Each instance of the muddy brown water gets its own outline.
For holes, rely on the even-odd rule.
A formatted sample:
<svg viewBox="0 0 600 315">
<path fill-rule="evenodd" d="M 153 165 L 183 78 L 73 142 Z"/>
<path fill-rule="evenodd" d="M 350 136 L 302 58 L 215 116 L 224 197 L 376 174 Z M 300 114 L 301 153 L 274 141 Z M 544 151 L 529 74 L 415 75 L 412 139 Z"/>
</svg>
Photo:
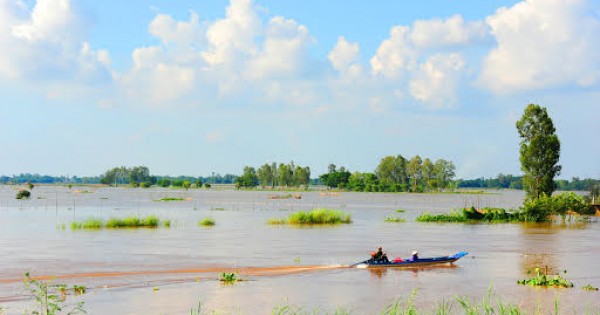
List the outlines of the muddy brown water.
<svg viewBox="0 0 600 315">
<path fill-rule="evenodd" d="M 89 291 L 81 296 L 68 298 L 67 302 L 85 301 L 85 308 L 89 314 L 186 314 L 201 301 L 203 309 L 228 314 L 270 314 L 274 307 L 288 305 L 326 313 L 342 307 L 356 314 L 377 314 L 387 305 L 398 299 L 405 300 L 414 292 L 414 303 L 425 310 L 433 310 L 436 303 L 453 301 L 456 296 L 468 296 L 477 303 L 487 296 L 489 288 L 504 302 L 518 304 L 531 314 L 541 305 L 543 312 L 552 312 L 556 298 L 565 313 L 599 312 L 600 294 L 596 291 L 585 291 L 580 288 L 585 285 L 600 286 L 600 223 L 537 225 L 511 224 L 439 224 L 414 222 L 414 218 L 423 211 L 442 212 L 466 206 L 514 208 L 521 204 L 524 196 L 520 191 L 496 191 L 486 194 L 403 194 L 353 193 L 325 194 L 318 192 L 302 192 L 302 199 L 269 199 L 273 195 L 284 195 L 288 193 L 204 190 L 138 189 L 125 188 L 40 186 L 34 188 L 31 199 L 22 201 L 14 199 L 16 186 L 0 186 L 0 306 L 10 314 L 20 314 L 33 307 L 22 284 L 25 271 L 53 283 L 85 285 Z M 468 251 L 469 255 L 450 266 L 440 268 L 371 270 L 350 268 L 345 266 L 365 259 L 380 244 L 390 257 L 406 257 L 416 248 L 422 256 L 436 256 Z M 324 207 L 346 211 L 352 215 L 353 224 L 330 227 L 295 227 L 266 225 L 269 218 L 283 218 L 295 211 L 317 208 Z M 103 218 L 152 214 L 171 221 L 171 228 L 137 229 L 71 230 L 69 223 L 94 217 Z M 573 289 L 541 289 L 518 285 L 515 281 L 527 277 L 527 271 L 536 267 L 547 267 L 551 273 L 567 270 L 566 277 L 576 285 Z M 219 272 L 238 272 L 243 281 L 228 286 L 217 280 Z M 198 221 L 206 217 L 214 218 L 216 226 L 208 228 L 198 226 Z M 405 223 L 385 223 L 385 216 L 397 216 L 407 219 Z M 184 201 L 158 202 L 162 197 L 179 197 Z"/>
</svg>

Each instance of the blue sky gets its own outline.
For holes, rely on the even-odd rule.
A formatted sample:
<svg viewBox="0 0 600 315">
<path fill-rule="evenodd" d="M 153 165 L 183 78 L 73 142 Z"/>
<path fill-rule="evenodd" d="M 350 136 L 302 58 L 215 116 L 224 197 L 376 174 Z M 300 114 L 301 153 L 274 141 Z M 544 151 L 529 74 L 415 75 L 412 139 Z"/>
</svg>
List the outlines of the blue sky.
<svg viewBox="0 0 600 315">
<path fill-rule="evenodd" d="M 515 124 L 528 102 L 547 106 L 562 144 L 562 178 L 581 177 L 600 178 L 600 150 L 596 144 L 600 128 L 600 2 L 579 0 L 477 1 L 348 1 L 276 0 L 186 1 L 0 0 L 0 174 L 9 175 L 25 172 L 58 175 L 95 176 L 114 166 L 147 165 L 154 175 L 207 175 L 214 173 L 240 173 L 245 165 L 295 161 L 296 165 L 310 166 L 314 176 L 325 172 L 330 162 L 354 171 L 373 171 L 382 156 L 397 155 L 449 159 L 456 164 L 458 178 L 489 177 L 501 173 L 520 174 Z"/>
</svg>

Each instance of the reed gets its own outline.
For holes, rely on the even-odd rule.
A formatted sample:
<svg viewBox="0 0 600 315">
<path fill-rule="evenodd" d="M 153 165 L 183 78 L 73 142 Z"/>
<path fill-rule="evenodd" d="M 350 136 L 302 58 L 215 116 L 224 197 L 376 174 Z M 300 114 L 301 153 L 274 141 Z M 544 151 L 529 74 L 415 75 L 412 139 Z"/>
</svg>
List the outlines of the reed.
<svg viewBox="0 0 600 315">
<path fill-rule="evenodd" d="M 101 219 L 97 218 L 90 218 L 82 222 L 71 222 L 71 227 L 73 230 L 78 229 L 99 229 L 103 227 L 103 223 Z"/>
<path fill-rule="evenodd" d="M 185 198 L 171 197 L 164 197 L 162 198 L 154 201 L 165 201 L 163 202 L 172 201 L 183 201 L 184 199 Z"/>
<path fill-rule="evenodd" d="M 153 228 L 158 227 L 160 222 L 159 218 L 153 215 L 152 215 L 142 218 L 134 216 L 123 218 L 110 218 L 105 222 L 98 218 L 91 218 L 84 221 L 80 222 L 75 221 L 71 222 L 71 228 L 75 230 L 76 229 L 90 229 L 113 228 Z"/>
</svg>

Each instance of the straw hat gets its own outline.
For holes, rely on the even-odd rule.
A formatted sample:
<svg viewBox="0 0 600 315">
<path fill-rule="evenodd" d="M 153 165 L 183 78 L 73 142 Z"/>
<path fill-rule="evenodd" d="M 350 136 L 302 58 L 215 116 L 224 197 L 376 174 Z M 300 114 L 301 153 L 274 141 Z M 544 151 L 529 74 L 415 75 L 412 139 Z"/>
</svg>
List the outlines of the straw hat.
<svg viewBox="0 0 600 315">
<path fill-rule="evenodd" d="M 417 255 L 418 253 L 415 249 L 412 253 L 412 255 Z"/>
</svg>

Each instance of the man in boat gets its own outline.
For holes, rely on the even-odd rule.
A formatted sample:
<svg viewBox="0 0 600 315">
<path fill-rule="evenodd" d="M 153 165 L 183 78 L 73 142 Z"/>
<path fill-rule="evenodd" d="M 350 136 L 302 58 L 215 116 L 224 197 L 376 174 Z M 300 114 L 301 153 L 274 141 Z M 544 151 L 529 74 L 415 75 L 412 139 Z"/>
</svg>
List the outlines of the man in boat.
<svg viewBox="0 0 600 315">
<path fill-rule="evenodd" d="M 419 260 L 418 253 L 415 249 L 412 253 L 412 260 L 415 261 Z"/>
<path fill-rule="evenodd" d="M 386 253 L 383 253 L 382 248 L 383 247 L 379 246 L 377 251 L 372 253 L 371 256 L 371 260 L 375 262 L 389 262 Z"/>
</svg>

